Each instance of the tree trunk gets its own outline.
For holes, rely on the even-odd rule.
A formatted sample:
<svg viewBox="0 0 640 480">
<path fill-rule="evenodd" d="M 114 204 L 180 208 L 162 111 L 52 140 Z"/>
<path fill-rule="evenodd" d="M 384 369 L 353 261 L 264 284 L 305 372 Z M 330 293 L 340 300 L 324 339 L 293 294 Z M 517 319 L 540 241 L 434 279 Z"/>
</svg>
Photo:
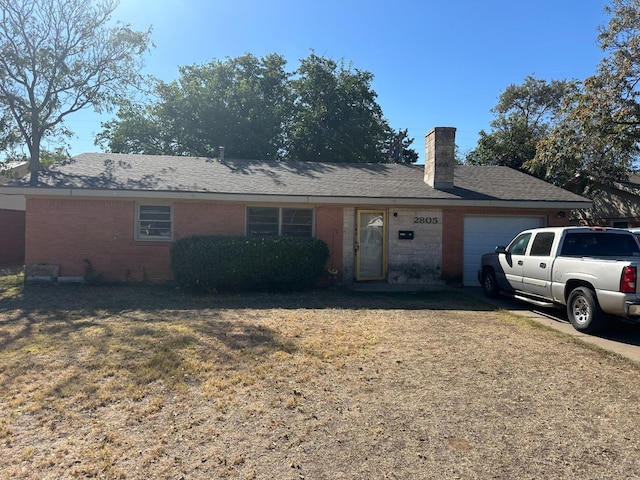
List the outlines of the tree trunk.
<svg viewBox="0 0 640 480">
<path fill-rule="evenodd" d="M 30 160 L 29 164 L 30 172 L 30 186 L 37 186 L 39 183 L 40 159 L 40 138 L 35 128 L 33 128 L 32 141 L 30 148 Z"/>
</svg>

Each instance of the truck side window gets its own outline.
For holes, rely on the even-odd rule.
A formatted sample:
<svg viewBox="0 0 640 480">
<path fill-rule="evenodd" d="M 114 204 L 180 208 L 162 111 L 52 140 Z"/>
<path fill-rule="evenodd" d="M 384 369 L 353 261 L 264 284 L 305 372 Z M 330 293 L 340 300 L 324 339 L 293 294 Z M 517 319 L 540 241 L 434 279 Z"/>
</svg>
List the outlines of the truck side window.
<svg viewBox="0 0 640 480">
<path fill-rule="evenodd" d="M 541 232 L 536 235 L 533 242 L 531 247 L 530 256 L 550 256 L 551 250 L 555 235 L 553 232 Z"/>
<path fill-rule="evenodd" d="M 588 232 L 568 233 L 565 238 L 560 256 L 610 257 L 640 256 L 639 247 L 633 236 L 597 231 L 599 232 Z"/>
<path fill-rule="evenodd" d="M 508 249 L 508 252 L 513 255 L 524 255 L 528 244 L 531 237 L 531 233 L 525 233 L 518 236 L 510 245 Z"/>
</svg>

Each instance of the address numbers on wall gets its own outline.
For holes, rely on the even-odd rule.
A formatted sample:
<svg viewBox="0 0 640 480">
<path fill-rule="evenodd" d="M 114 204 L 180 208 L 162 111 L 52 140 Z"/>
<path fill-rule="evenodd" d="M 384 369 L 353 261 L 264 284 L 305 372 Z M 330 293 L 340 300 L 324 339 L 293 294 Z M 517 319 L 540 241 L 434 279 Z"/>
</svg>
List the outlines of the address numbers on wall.
<svg viewBox="0 0 640 480">
<path fill-rule="evenodd" d="M 439 222 L 439 218 L 437 217 L 423 217 L 415 216 L 413 222 L 415 224 L 438 224 Z"/>
</svg>

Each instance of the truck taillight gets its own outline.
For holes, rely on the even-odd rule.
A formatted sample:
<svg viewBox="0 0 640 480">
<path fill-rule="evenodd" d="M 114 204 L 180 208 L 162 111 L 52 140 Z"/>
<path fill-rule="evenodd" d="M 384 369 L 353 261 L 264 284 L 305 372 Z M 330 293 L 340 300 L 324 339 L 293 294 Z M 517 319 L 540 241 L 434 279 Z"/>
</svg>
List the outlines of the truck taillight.
<svg viewBox="0 0 640 480">
<path fill-rule="evenodd" d="M 622 272 L 620 284 L 620 292 L 627 293 L 635 293 L 636 289 L 637 271 L 636 266 L 625 266 Z"/>
</svg>

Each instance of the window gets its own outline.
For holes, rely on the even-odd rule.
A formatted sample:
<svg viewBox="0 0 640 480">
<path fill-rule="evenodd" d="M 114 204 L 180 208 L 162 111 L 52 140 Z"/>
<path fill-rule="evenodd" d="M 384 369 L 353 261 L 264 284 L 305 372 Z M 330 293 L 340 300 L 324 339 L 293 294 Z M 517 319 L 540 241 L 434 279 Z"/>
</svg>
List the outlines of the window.
<svg viewBox="0 0 640 480">
<path fill-rule="evenodd" d="M 615 257 L 636 256 L 640 256 L 640 252 L 638 244 L 632 236 L 606 232 L 580 232 L 578 233 L 568 233 L 565 238 L 561 254 L 563 256 L 584 256 L 603 257 L 610 256 Z"/>
<path fill-rule="evenodd" d="M 171 241 L 173 236 L 172 225 L 172 207 L 169 205 L 137 205 L 136 236 L 136 240 L 165 241 Z"/>
<path fill-rule="evenodd" d="M 247 207 L 247 226 L 246 231 L 248 236 L 276 236 L 280 235 L 284 236 L 303 237 L 310 238 L 313 234 L 313 209 L 280 208 L 268 207 Z"/>
<path fill-rule="evenodd" d="M 509 253 L 516 255 L 524 255 L 529 241 L 532 233 L 526 233 L 517 237 L 508 248 Z"/>
<path fill-rule="evenodd" d="M 275 236 L 279 235 L 279 209 L 275 208 L 251 207 L 247 209 L 247 236 Z"/>
<path fill-rule="evenodd" d="M 541 232 L 536 235 L 532 244 L 530 255 L 533 256 L 549 256 L 555 235 L 553 232 Z"/>
<path fill-rule="evenodd" d="M 313 210 L 309 209 L 294 209 L 286 208 L 282 210 L 282 223 L 281 234 L 286 236 L 301 237 L 312 237 L 313 214 Z"/>
</svg>

